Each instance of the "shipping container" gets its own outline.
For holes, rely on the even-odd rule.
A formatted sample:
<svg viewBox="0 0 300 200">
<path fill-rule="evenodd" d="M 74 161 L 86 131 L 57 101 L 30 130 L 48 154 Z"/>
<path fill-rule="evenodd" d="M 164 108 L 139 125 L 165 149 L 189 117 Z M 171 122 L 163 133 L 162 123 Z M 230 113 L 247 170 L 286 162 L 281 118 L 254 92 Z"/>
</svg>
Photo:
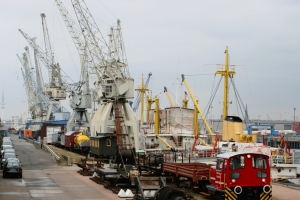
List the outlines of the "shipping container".
<svg viewBox="0 0 300 200">
<path fill-rule="evenodd" d="M 32 138 L 32 131 L 29 129 L 25 129 L 24 132 L 24 138 Z"/>
</svg>

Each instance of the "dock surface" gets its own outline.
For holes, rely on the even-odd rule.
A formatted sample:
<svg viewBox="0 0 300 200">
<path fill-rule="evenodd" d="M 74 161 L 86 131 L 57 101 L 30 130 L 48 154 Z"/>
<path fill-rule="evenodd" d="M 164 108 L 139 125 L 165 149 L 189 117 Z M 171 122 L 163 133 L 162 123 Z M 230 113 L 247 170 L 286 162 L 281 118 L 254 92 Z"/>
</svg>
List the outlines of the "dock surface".
<svg viewBox="0 0 300 200">
<path fill-rule="evenodd" d="M 11 134 L 9 135 L 13 140 L 16 151 L 20 160 L 24 165 L 23 172 L 23 178 L 7 178 L 3 179 L 0 175 L 0 199 L 11 200 L 27 200 L 31 199 L 50 200 L 97 200 L 128 199 L 126 198 L 120 198 L 110 190 L 104 188 L 103 185 L 98 184 L 90 179 L 91 176 L 83 176 L 78 173 L 79 167 L 75 165 L 71 166 L 61 166 L 57 165 L 54 159 L 49 153 L 22 139 L 18 139 L 17 136 Z M 299 198 L 300 194 L 300 189 L 296 187 L 280 185 L 282 184 L 273 183 L 273 200 L 295 200 Z M 198 200 L 206 200 L 210 198 L 203 195 L 194 193 L 193 196 Z M 0 173 L 2 175 L 2 169 Z"/>
</svg>

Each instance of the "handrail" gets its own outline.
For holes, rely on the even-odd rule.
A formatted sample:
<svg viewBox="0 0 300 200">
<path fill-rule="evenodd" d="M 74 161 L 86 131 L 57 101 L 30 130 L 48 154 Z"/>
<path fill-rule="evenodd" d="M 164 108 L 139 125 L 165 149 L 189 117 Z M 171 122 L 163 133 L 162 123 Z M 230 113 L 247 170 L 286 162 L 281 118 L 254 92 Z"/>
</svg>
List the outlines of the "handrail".
<svg viewBox="0 0 300 200">
<path fill-rule="evenodd" d="M 43 148 L 44 146 L 44 150 L 45 149 L 49 152 L 50 152 L 51 155 L 54 156 L 55 159 L 60 162 L 60 157 L 50 148 L 46 145 L 39 142 L 35 140 L 27 138 L 25 138 L 27 141 L 32 142 L 32 143 L 42 147 Z"/>
</svg>

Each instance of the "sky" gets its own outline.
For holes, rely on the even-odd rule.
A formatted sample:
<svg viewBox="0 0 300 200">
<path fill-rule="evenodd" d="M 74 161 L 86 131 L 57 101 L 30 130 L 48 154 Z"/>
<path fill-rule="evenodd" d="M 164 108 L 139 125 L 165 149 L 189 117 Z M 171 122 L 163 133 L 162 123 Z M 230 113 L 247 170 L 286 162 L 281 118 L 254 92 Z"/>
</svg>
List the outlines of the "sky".
<svg viewBox="0 0 300 200">
<path fill-rule="evenodd" d="M 193 94 L 199 101 L 200 108 L 206 113 L 213 92 L 220 79 L 220 75 L 214 76 L 219 64 L 224 64 L 225 60 L 224 51 L 228 45 L 230 65 L 235 65 L 234 84 L 241 99 L 241 103 L 247 107 L 249 119 L 294 120 L 300 120 L 300 93 L 298 89 L 300 82 L 300 2 L 295 0 L 278 1 L 268 0 L 262 1 L 258 0 L 244 1 L 233 0 L 221 1 L 189 0 L 185 1 L 173 0 L 86 0 L 87 5 L 101 32 L 106 39 L 110 26 L 115 26 L 118 18 L 120 19 L 130 74 L 135 81 L 135 87 L 141 84 L 142 73 L 147 78 L 149 73 L 152 73 L 149 85 L 152 97 L 159 96 L 161 109 L 170 106 L 167 96 L 163 91 L 166 86 L 174 102 L 181 107 L 182 93 L 188 89 L 182 84 L 181 74 L 184 74 Z M 20 63 L 16 55 L 22 55 L 25 46 L 30 46 L 17 29 L 20 29 L 32 37 L 36 37 L 37 44 L 44 48 L 40 13 L 45 13 L 50 37 L 56 60 L 66 74 L 74 80 L 79 80 L 80 74 L 79 56 L 54 0 L 14 0 L 6 1 L 2 0 L 0 10 L 0 96 L 0 102 L 3 103 L 3 92 L 5 108 L 1 110 L 1 117 L 8 120 L 13 116 L 19 116 L 28 111 L 28 103 Z M 220 118 L 222 113 L 223 89 L 221 84 L 209 110 L 207 118 Z M 241 115 L 237 102 L 235 91 L 230 83 L 229 98 L 231 102 L 229 110 L 229 115 Z M 75 20 L 75 14 L 70 0 L 61 0 Z M 68 101 L 64 100 L 61 104 L 71 112 Z M 188 106 L 193 109 L 191 97 Z"/>
</svg>

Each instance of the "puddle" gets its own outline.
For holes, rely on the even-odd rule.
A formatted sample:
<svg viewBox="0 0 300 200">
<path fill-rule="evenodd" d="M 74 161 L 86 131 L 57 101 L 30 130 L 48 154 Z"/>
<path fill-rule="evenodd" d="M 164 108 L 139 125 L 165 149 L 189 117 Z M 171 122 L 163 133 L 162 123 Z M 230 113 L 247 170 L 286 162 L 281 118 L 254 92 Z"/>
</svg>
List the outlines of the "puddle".
<svg viewBox="0 0 300 200">
<path fill-rule="evenodd" d="M 42 177 L 44 178 L 30 179 L 23 179 L 23 181 L 27 187 L 59 187 L 59 185 L 58 185 L 50 178 Z"/>
<path fill-rule="evenodd" d="M 0 192 L 0 195 L 20 195 L 25 196 L 23 195 L 29 196 L 29 193 L 27 192 Z"/>
</svg>

